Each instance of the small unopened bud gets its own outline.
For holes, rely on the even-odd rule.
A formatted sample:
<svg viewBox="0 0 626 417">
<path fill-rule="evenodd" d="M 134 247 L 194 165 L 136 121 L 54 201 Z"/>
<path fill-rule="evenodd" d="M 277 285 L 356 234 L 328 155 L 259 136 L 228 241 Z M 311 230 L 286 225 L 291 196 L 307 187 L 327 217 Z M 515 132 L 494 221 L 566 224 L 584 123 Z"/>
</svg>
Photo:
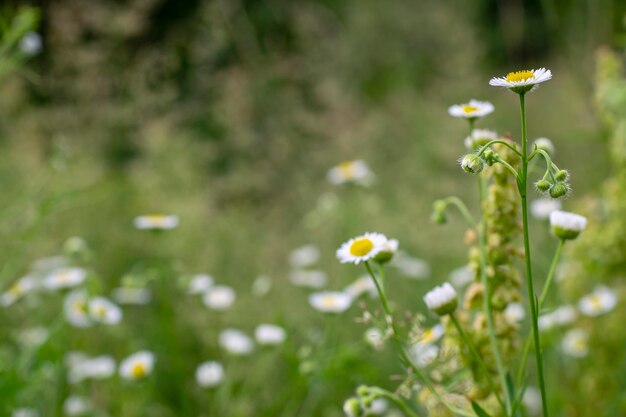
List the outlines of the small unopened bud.
<svg viewBox="0 0 626 417">
<path fill-rule="evenodd" d="M 550 214 L 550 223 L 553 234 L 558 238 L 565 240 L 575 239 L 584 229 L 587 223 L 587 219 L 583 216 L 568 212 L 556 210 Z"/>
<path fill-rule="evenodd" d="M 547 180 L 543 179 L 536 182 L 535 186 L 537 189 L 539 191 L 543 193 L 547 192 L 548 191 L 552 188 L 552 183 L 551 183 Z"/>
<path fill-rule="evenodd" d="M 469 173 L 476 174 L 480 173 L 484 167 L 484 163 L 481 158 L 474 154 L 467 154 L 462 158 L 461 163 L 463 170 Z"/>
<path fill-rule="evenodd" d="M 569 189 L 567 185 L 563 182 L 559 182 L 554 185 L 550 190 L 550 195 L 551 197 L 556 199 L 564 196 L 568 193 Z"/>
<path fill-rule="evenodd" d="M 361 397 L 369 395 L 369 387 L 364 385 L 361 385 L 356 389 L 357 395 L 361 396 Z"/>
<path fill-rule="evenodd" d="M 362 404 L 364 407 L 364 408 L 368 409 L 372 407 L 372 404 L 376 397 L 372 395 L 369 395 L 362 397 Z"/>
<path fill-rule="evenodd" d="M 497 154 L 491 149 L 487 149 L 483 154 L 485 159 L 485 163 L 489 166 L 493 166 L 497 161 Z"/>
<path fill-rule="evenodd" d="M 398 240 L 394 239 L 388 239 L 383 246 L 383 249 L 374 257 L 374 261 L 380 264 L 386 263 L 392 260 L 393 256 L 397 253 L 399 246 Z"/>
<path fill-rule="evenodd" d="M 569 172 L 566 170 L 558 170 L 560 171 L 556 172 L 555 177 L 557 181 L 564 182 L 569 178 Z"/>
<path fill-rule="evenodd" d="M 447 221 L 447 217 L 445 212 L 446 208 L 446 202 L 442 200 L 438 200 L 433 203 L 433 211 L 431 215 L 432 221 L 437 224 L 445 224 Z"/>
<path fill-rule="evenodd" d="M 347 417 L 359 417 L 363 414 L 363 409 L 359 399 L 352 397 L 344 402 L 343 410 Z"/>
</svg>

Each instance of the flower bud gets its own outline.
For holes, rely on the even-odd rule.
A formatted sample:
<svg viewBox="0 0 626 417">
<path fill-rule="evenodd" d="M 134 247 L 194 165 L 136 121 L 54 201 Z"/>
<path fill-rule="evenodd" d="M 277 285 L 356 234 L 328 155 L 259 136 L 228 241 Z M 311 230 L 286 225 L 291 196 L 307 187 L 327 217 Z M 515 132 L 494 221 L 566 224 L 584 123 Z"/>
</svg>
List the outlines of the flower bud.
<svg viewBox="0 0 626 417">
<path fill-rule="evenodd" d="M 497 161 L 497 153 L 496 153 L 491 149 L 487 149 L 483 154 L 485 159 L 485 163 L 489 166 L 493 166 Z"/>
<path fill-rule="evenodd" d="M 439 315 L 442 316 L 453 313 L 456 309 L 458 305 L 458 301 L 456 291 L 450 284 L 446 282 L 441 286 L 436 287 L 426 294 L 423 299 L 429 309 Z"/>
<path fill-rule="evenodd" d="M 399 245 L 398 240 L 394 239 L 388 239 L 383 245 L 382 250 L 374 257 L 374 261 L 380 264 L 383 264 L 389 262 L 397 252 Z"/>
<path fill-rule="evenodd" d="M 365 385 L 361 385 L 356 389 L 357 395 L 358 395 L 362 397 L 368 395 L 369 395 L 369 387 Z"/>
<path fill-rule="evenodd" d="M 554 185 L 550 190 L 550 196 L 555 199 L 564 196 L 568 193 L 569 189 L 567 185 L 562 182 L 561 182 L 554 184 Z"/>
<path fill-rule="evenodd" d="M 539 192 L 545 193 L 551 189 L 553 184 L 548 181 L 548 180 L 543 179 L 536 182 L 535 186 Z"/>
<path fill-rule="evenodd" d="M 355 398 L 356 397 L 352 397 L 344 402 L 343 410 L 347 417 L 359 417 L 362 415 L 363 409 L 359 399 Z"/>
<path fill-rule="evenodd" d="M 560 171 L 556 172 L 555 177 L 557 181 L 564 182 L 569 178 L 569 172 L 566 170 L 558 170 Z"/>
<path fill-rule="evenodd" d="M 447 223 L 447 217 L 445 211 L 447 205 L 445 201 L 441 200 L 438 200 L 433 203 L 433 211 L 431 215 L 432 221 L 437 224 L 443 224 Z"/>
<path fill-rule="evenodd" d="M 483 160 L 475 154 L 468 154 L 463 157 L 461 161 L 461 165 L 464 170 L 469 173 L 476 174 L 480 173 L 483 170 L 484 166 Z"/>
<path fill-rule="evenodd" d="M 587 225 L 587 219 L 583 216 L 568 212 L 556 210 L 550 214 L 550 223 L 553 234 L 558 238 L 565 240 L 575 239 Z"/>
</svg>

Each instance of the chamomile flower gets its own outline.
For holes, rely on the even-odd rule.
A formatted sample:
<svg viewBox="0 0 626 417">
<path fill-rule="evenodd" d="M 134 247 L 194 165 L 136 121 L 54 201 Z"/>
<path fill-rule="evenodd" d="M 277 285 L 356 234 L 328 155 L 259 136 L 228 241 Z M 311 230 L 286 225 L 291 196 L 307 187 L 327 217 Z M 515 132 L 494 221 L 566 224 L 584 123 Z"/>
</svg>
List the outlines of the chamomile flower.
<svg viewBox="0 0 626 417">
<path fill-rule="evenodd" d="M 540 83 L 550 80 L 552 77 L 551 71 L 544 68 L 538 68 L 540 69 L 528 70 L 524 70 L 512 72 L 503 77 L 494 77 L 489 82 L 490 86 L 504 87 L 516 93 L 521 94 L 532 91 L 537 88 Z"/>
<path fill-rule="evenodd" d="M 473 129 L 470 136 L 466 137 L 464 141 L 465 145 L 468 150 L 479 150 L 483 146 L 493 140 L 497 140 L 499 138 L 498 134 L 494 131 L 483 129 Z"/>
<path fill-rule="evenodd" d="M 552 212 L 557 211 L 561 209 L 561 204 L 560 200 L 545 197 L 534 200 L 531 204 L 530 209 L 531 213 L 534 217 L 538 219 L 545 220 L 549 218 Z"/>
<path fill-rule="evenodd" d="M 568 212 L 558 210 L 550 213 L 550 224 L 553 234 L 560 239 L 567 240 L 575 239 L 585 228 L 588 220 L 583 216 Z"/>
<path fill-rule="evenodd" d="M 49 290 L 55 290 L 76 287 L 84 282 L 86 275 L 86 271 L 81 268 L 62 268 L 55 270 L 44 278 L 42 282 L 43 287 Z"/>
<path fill-rule="evenodd" d="M 294 268 L 304 268 L 309 267 L 318 262 L 320 258 L 321 253 L 319 248 L 315 245 L 309 244 L 295 249 L 290 253 L 289 258 L 289 264 Z"/>
<path fill-rule="evenodd" d="M 614 290 L 605 286 L 598 286 L 592 293 L 584 297 L 579 301 L 578 306 L 581 313 L 587 316 L 595 317 L 606 313 L 614 309 L 617 304 L 617 296 Z"/>
<path fill-rule="evenodd" d="M 232 355 L 249 355 L 254 349 L 254 344 L 251 338 L 249 337 L 243 332 L 241 330 L 229 328 L 222 331 L 219 335 L 219 343 L 222 348 Z"/>
<path fill-rule="evenodd" d="M 423 298 L 425 303 L 430 310 L 441 316 L 453 313 L 456 309 L 458 304 L 458 299 L 456 291 L 449 283 L 446 282 L 442 285 L 436 287 L 427 293 Z"/>
<path fill-rule="evenodd" d="M 122 318 L 122 311 L 119 306 L 118 306 L 105 297 L 98 296 L 93 298 L 89 301 L 89 314 L 94 321 L 109 325 L 113 325 L 119 323 Z"/>
<path fill-rule="evenodd" d="M 255 332 L 255 339 L 259 345 L 277 345 L 282 344 L 285 340 L 287 336 L 285 329 L 279 326 L 271 324 L 261 324 L 256 327 Z"/>
<path fill-rule="evenodd" d="M 68 367 L 68 381 L 72 384 L 76 384 L 87 379 L 101 380 L 111 377 L 115 372 L 116 366 L 115 361 L 111 356 L 105 355 L 94 357 L 89 357 L 80 352 L 71 352 L 66 356 L 65 361 Z"/>
<path fill-rule="evenodd" d="M 434 344 L 423 344 L 420 343 L 412 345 L 408 350 L 408 353 L 412 360 L 414 364 L 420 368 L 424 368 L 433 363 L 439 354 L 439 347 Z"/>
<path fill-rule="evenodd" d="M 443 325 L 439 324 L 432 327 L 426 328 L 419 336 L 417 343 L 420 344 L 430 344 L 434 343 L 443 337 L 445 331 Z"/>
<path fill-rule="evenodd" d="M 187 291 L 190 294 L 201 294 L 207 292 L 214 284 L 214 280 L 212 276 L 207 274 L 197 274 L 192 276 L 188 284 Z"/>
<path fill-rule="evenodd" d="M 139 351 L 129 356 L 120 363 L 119 373 L 122 378 L 132 380 L 137 380 L 145 378 L 152 373 L 155 361 L 155 355 L 149 351 Z"/>
<path fill-rule="evenodd" d="M 221 383 L 224 377 L 224 369 L 221 363 L 214 361 L 208 361 L 199 365 L 196 371 L 195 375 L 197 384 L 202 387 L 205 388 L 215 387 Z"/>
<path fill-rule="evenodd" d="M 588 355 L 589 349 L 589 337 L 588 333 L 584 330 L 580 329 L 572 329 L 566 333 L 562 341 L 561 346 L 564 353 L 575 358 L 582 358 Z"/>
<path fill-rule="evenodd" d="M 538 326 L 540 330 L 549 330 L 552 328 L 559 326 L 564 326 L 568 325 L 572 323 L 576 320 L 577 314 L 576 309 L 572 306 L 566 305 L 560 307 L 549 313 L 544 314 L 539 317 L 538 322 Z"/>
<path fill-rule="evenodd" d="M 33 277 L 27 276 L 19 279 L 6 290 L 0 297 L 0 306 L 7 307 L 13 304 L 21 298 L 28 293 L 33 291 L 37 289 L 38 285 L 38 281 Z"/>
<path fill-rule="evenodd" d="M 206 306 L 213 310 L 219 311 L 223 311 L 227 310 L 232 306 L 235 301 L 236 297 L 235 291 L 231 287 L 225 286 L 214 286 L 205 293 L 203 297 L 203 301 Z"/>
<path fill-rule="evenodd" d="M 362 262 L 365 262 L 373 258 L 384 249 L 387 239 L 383 234 L 377 233 L 364 233 L 366 234 L 354 238 L 345 243 L 337 250 L 336 255 L 341 263 L 351 263 L 358 264 Z"/>
<path fill-rule="evenodd" d="M 399 247 L 399 243 L 397 239 L 388 239 L 384 244 L 382 250 L 374 257 L 374 261 L 380 264 L 384 264 L 392 260 L 398 252 Z"/>
<path fill-rule="evenodd" d="M 370 185 L 372 183 L 374 176 L 370 170 L 366 162 L 362 160 L 355 160 L 353 161 L 345 161 L 330 169 L 327 175 L 328 181 L 336 185 L 348 184 L 351 183 L 366 186 Z"/>
<path fill-rule="evenodd" d="M 344 291 L 349 294 L 354 298 L 357 298 L 366 293 L 371 297 L 377 297 L 377 289 L 372 279 L 369 275 L 364 275 L 359 278 L 345 288 Z"/>
<path fill-rule="evenodd" d="M 313 288 L 317 289 L 322 288 L 326 285 L 327 281 L 327 274 L 322 271 L 316 270 L 294 270 L 289 273 L 289 279 L 292 284 L 299 287 L 304 287 Z"/>
<path fill-rule="evenodd" d="M 309 297 L 309 302 L 312 307 L 320 312 L 329 313 L 341 313 L 349 309 L 352 304 L 353 299 L 351 295 L 345 292 L 327 291 L 311 294 Z"/>
<path fill-rule="evenodd" d="M 449 107 L 448 112 L 451 116 L 461 118 L 471 119 L 475 119 L 483 117 L 493 112 L 495 107 L 489 102 L 472 99 L 468 103 L 460 104 L 453 105 Z"/>
<path fill-rule="evenodd" d="M 134 226 L 138 229 L 143 230 L 167 230 L 172 229 L 178 226 L 179 222 L 179 218 L 175 215 L 155 214 L 149 215 L 144 215 L 136 217 L 133 221 Z"/>
<path fill-rule="evenodd" d="M 149 303 L 152 299 L 152 295 L 150 290 L 146 288 L 134 287 L 119 287 L 112 290 L 112 297 L 116 302 L 120 304 L 131 305 L 145 305 Z"/>
<path fill-rule="evenodd" d="M 88 309 L 89 298 L 87 292 L 79 289 L 80 290 L 75 290 L 67 294 L 64 301 L 64 315 L 67 322 L 74 327 L 83 328 L 90 327 L 92 324 Z"/>
</svg>

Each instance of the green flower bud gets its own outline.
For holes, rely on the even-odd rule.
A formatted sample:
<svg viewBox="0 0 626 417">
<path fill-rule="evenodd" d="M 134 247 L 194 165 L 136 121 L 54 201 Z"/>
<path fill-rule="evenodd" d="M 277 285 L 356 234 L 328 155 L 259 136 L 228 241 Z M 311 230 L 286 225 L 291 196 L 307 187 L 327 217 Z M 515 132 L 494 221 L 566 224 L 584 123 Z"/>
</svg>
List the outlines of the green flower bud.
<svg viewBox="0 0 626 417">
<path fill-rule="evenodd" d="M 447 223 L 447 217 L 445 212 L 446 206 L 446 202 L 442 200 L 438 200 L 433 203 L 433 211 L 431 215 L 432 221 L 437 224 L 443 224 Z"/>
<path fill-rule="evenodd" d="M 535 185 L 538 191 L 544 193 L 548 191 L 552 188 L 553 184 L 548 181 L 548 180 L 543 179 L 536 182 Z"/>
<path fill-rule="evenodd" d="M 474 154 L 468 154 L 463 157 L 461 161 L 461 165 L 464 170 L 469 173 L 476 174 L 480 173 L 484 167 L 484 163 L 481 158 Z"/>
<path fill-rule="evenodd" d="M 392 260 L 393 256 L 397 253 L 399 245 L 398 240 L 394 239 L 388 239 L 383 246 L 383 249 L 374 257 L 374 261 L 380 264 L 386 263 Z"/>
<path fill-rule="evenodd" d="M 497 161 L 497 153 L 495 153 L 492 149 L 488 149 L 483 153 L 485 160 L 486 164 L 489 166 L 493 166 Z"/>
<path fill-rule="evenodd" d="M 360 402 L 358 398 L 352 397 L 344 402 L 343 410 L 347 417 L 360 417 L 364 411 Z"/>
<path fill-rule="evenodd" d="M 555 175 L 556 180 L 561 182 L 565 182 L 569 177 L 569 172 L 566 170 L 559 170 Z"/>
<path fill-rule="evenodd" d="M 568 192 L 569 190 L 568 185 L 562 182 L 559 182 L 554 185 L 550 190 L 550 196 L 553 198 L 559 198 L 565 196 Z"/>
<path fill-rule="evenodd" d="M 364 385 L 362 385 L 358 387 L 356 391 L 358 395 L 362 397 L 363 396 L 369 395 L 369 387 Z"/>
</svg>

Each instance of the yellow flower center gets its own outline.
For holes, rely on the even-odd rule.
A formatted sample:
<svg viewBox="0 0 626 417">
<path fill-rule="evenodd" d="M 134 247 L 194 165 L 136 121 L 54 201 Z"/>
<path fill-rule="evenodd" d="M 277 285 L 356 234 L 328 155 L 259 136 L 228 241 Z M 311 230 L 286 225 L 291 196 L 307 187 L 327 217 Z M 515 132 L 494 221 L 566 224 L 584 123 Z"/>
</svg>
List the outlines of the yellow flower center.
<svg viewBox="0 0 626 417">
<path fill-rule="evenodd" d="M 76 301 L 73 305 L 73 309 L 74 309 L 76 313 L 82 313 L 86 312 L 87 306 L 85 305 L 87 304 L 82 301 Z"/>
<path fill-rule="evenodd" d="M 429 343 L 433 338 L 433 329 L 431 328 L 427 329 L 426 329 L 423 334 L 421 340 L 422 343 Z"/>
<path fill-rule="evenodd" d="M 478 110 L 478 108 L 467 104 L 462 106 L 463 111 L 467 114 L 472 113 Z"/>
<path fill-rule="evenodd" d="M 597 295 L 592 295 L 590 298 L 590 300 L 591 304 L 594 309 L 598 309 L 602 308 L 602 302 L 601 298 Z"/>
<path fill-rule="evenodd" d="M 154 214 L 150 215 L 146 215 L 145 218 L 149 223 L 160 225 L 165 223 L 167 216 L 163 215 Z"/>
<path fill-rule="evenodd" d="M 587 350 L 588 346 L 587 347 L 587 342 L 585 339 L 581 338 L 574 341 L 573 346 L 574 350 L 581 352 L 583 352 Z"/>
<path fill-rule="evenodd" d="M 105 307 L 104 306 L 100 306 L 95 309 L 95 315 L 101 318 L 105 318 L 106 316 L 107 311 Z"/>
<path fill-rule="evenodd" d="M 352 162 L 350 161 L 346 161 L 339 164 L 338 167 L 344 177 L 349 178 L 353 177 L 354 175 L 354 167 Z"/>
<path fill-rule="evenodd" d="M 146 369 L 143 363 L 137 363 L 133 365 L 131 369 L 131 373 L 132 377 L 138 379 L 144 377 L 146 374 Z"/>
<path fill-rule="evenodd" d="M 367 238 L 361 238 L 355 240 L 350 246 L 350 254 L 354 256 L 363 256 L 367 254 L 371 251 L 374 246 L 373 242 Z"/>
<path fill-rule="evenodd" d="M 11 294 L 15 296 L 20 295 L 22 292 L 22 286 L 20 282 L 18 282 L 11 286 L 8 291 Z"/>
<path fill-rule="evenodd" d="M 336 306 L 337 305 L 336 298 L 332 296 L 325 296 L 327 297 L 323 297 L 321 301 L 321 305 L 325 308 L 332 308 Z"/>
<path fill-rule="evenodd" d="M 520 70 L 522 71 L 511 72 L 507 74 L 506 81 L 509 82 L 517 82 L 524 81 L 530 79 L 534 79 L 535 77 L 533 72 L 528 70 Z"/>
</svg>

